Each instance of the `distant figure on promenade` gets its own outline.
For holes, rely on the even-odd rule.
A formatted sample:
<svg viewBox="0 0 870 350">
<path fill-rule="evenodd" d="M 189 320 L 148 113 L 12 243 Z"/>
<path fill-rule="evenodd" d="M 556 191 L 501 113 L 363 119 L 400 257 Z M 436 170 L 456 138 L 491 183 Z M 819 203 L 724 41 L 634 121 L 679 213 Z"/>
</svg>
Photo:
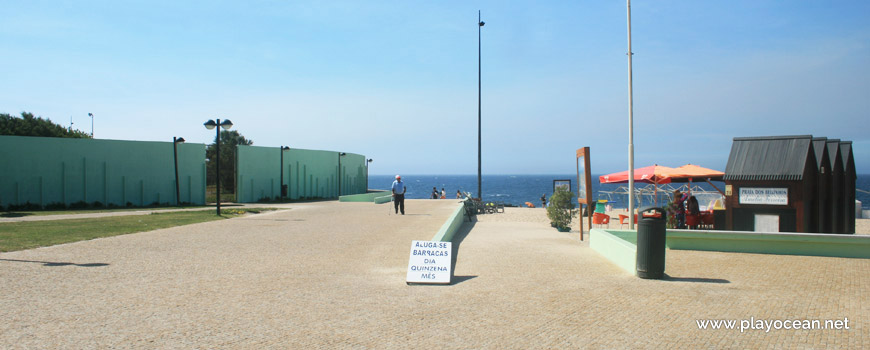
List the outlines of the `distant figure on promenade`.
<svg viewBox="0 0 870 350">
<path fill-rule="evenodd" d="M 433 190 L 430 196 L 431 199 L 438 199 L 439 195 L 436 187 L 433 187 Z"/>
<path fill-rule="evenodd" d="M 675 217 L 677 221 L 676 228 L 681 229 L 685 228 L 685 202 L 687 198 L 687 194 L 682 194 L 680 190 L 675 190 L 673 194 L 674 198 L 673 201 L 672 208 L 675 213 Z"/>
<path fill-rule="evenodd" d="M 541 200 L 542 202 L 542 208 L 545 208 L 546 206 L 546 194 L 542 194 Z"/>
<path fill-rule="evenodd" d="M 456 199 L 460 199 L 462 198 L 462 194 L 461 194 L 460 190 L 457 190 L 456 197 Z"/>
<path fill-rule="evenodd" d="M 446 192 L 444 188 L 443 189 L 442 187 L 441 192 L 440 198 L 442 199 L 446 199 Z"/>
<path fill-rule="evenodd" d="M 401 214 L 405 216 L 404 197 L 406 188 L 402 180 L 400 175 L 396 175 L 395 180 L 392 184 L 391 190 L 393 198 L 396 214 L 398 214 L 401 208 Z"/>
</svg>

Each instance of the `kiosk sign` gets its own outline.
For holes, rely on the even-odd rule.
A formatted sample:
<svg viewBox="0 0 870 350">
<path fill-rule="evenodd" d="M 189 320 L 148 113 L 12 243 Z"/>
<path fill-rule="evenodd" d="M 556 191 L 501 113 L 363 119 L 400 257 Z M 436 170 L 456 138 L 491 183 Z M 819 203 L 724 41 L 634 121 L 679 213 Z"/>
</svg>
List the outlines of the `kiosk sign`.
<svg viewBox="0 0 870 350">
<path fill-rule="evenodd" d="M 745 187 L 739 189 L 739 204 L 752 204 L 775 205 L 788 205 L 788 188 L 751 188 Z"/>
<path fill-rule="evenodd" d="M 412 241 L 406 283 L 448 284 L 451 282 L 452 249 L 452 242 L 428 241 Z"/>
</svg>

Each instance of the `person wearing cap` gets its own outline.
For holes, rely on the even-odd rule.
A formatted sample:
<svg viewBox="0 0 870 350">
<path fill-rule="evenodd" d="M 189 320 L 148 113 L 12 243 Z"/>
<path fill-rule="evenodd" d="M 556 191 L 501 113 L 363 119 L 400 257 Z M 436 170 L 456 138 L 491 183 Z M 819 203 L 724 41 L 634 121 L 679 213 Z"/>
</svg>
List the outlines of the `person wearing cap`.
<svg viewBox="0 0 870 350">
<path fill-rule="evenodd" d="M 392 184 L 391 189 L 396 213 L 397 215 L 401 209 L 401 215 L 405 215 L 404 201 L 404 197 L 406 190 L 406 188 L 402 180 L 400 175 L 396 175 L 395 180 Z"/>
</svg>

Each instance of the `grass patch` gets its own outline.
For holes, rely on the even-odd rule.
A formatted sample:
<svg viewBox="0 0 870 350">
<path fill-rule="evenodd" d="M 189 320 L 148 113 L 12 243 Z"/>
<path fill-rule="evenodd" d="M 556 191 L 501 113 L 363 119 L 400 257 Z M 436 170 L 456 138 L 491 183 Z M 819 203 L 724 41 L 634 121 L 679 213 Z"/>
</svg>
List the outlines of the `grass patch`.
<svg viewBox="0 0 870 350">
<path fill-rule="evenodd" d="M 222 216 L 216 216 L 213 211 L 197 211 L 156 213 L 145 215 L 138 215 L 96 218 L 43 221 L 0 223 L 0 252 L 14 251 L 105 237 L 141 232 L 210 221 L 227 219 L 251 213 L 259 213 L 263 211 L 276 210 L 269 208 L 222 209 Z"/>
<path fill-rule="evenodd" d="M 177 206 L 165 207 L 137 207 L 127 208 L 105 209 L 72 210 L 50 210 L 28 211 L 12 211 L 0 213 L 0 217 L 6 218 L 10 218 L 32 216 L 66 215 L 94 213 L 107 213 L 116 212 L 139 211 L 158 211 L 163 210 L 182 209 L 203 208 L 207 206 L 194 205 L 181 207 Z"/>
</svg>

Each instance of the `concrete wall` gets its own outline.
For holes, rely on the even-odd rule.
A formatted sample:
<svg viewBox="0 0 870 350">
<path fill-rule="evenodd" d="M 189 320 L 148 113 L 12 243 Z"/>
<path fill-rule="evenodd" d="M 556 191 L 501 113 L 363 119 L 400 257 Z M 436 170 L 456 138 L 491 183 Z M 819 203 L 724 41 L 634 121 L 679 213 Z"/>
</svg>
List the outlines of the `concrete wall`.
<svg viewBox="0 0 870 350">
<path fill-rule="evenodd" d="M 666 245 L 668 249 L 771 254 L 817 256 L 870 259 L 870 236 L 857 236 L 849 234 L 766 233 L 734 231 L 667 230 Z M 590 233 L 590 247 L 597 252 L 621 268 L 632 274 L 636 274 L 635 268 L 637 247 L 637 231 L 592 229 Z"/>
<path fill-rule="evenodd" d="M 432 241 L 452 242 L 455 235 L 464 223 L 464 214 L 465 212 L 463 203 L 459 203 L 455 209 L 432 239 Z"/>
<path fill-rule="evenodd" d="M 391 196 L 391 191 L 377 190 L 367 193 L 358 194 L 350 195 L 344 195 L 338 198 L 340 202 L 375 202 L 376 198 L 387 196 L 387 197 Z M 381 204 L 380 202 L 375 204 Z"/>
<path fill-rule="evenodd" d="M 110 204 L 124 207 L 128 203 L 134 206 L 145 206 L 153 204 L 175 204 L 175 179 L 172 142 L 155 142 L 8 136 L 0 136 L 0 206 L 7 208 L 11 205 L 21 205 L 28 203 L 40 206 L 67 205 L 80 202 Z M 181 201 L 196 204 L 205 204 L 205 144 L 178 144 L 178 158 Z"/>
<path fill-rule="evenodd" d="M 620 231 L 597 229 L 590 230 L 590 247 L 598 253 L 619 267 L 632 275 L 636 275 L 636 258 L 637 252 L 635 231 Z"/>
<path fill-rule="evenodd" d="M 283 181 L 288 187 L 287 199 L 318 199 L 339 197 L 339 183 L 338 152 L 314 150 L 291 149 L 283 152 Z M 238 146 L 237 159 L 237 202 L 248 203 L 279 198 L 281 179 L 281 150 L 277 147 Z M 366 180 L 365 157 L 359 154 L 347 153 L 341 160 L 341 195 L 366 193 Z"/>
</svg>

